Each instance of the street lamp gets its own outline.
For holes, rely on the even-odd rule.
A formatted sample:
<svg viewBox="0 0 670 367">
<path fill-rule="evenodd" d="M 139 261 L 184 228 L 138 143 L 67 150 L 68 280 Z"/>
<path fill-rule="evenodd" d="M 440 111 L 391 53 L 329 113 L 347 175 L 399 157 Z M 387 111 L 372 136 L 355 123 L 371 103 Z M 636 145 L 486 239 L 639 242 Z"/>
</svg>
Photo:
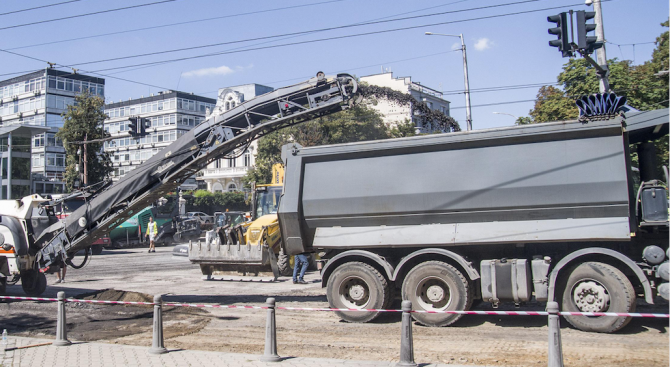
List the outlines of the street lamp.
<svg viewBox="0 0 670 367">
<path fill-rule="evenodd" d="M 452 37 L 460 37 L 462 46 L 463 63 L 464 73 L 465 92 L 466 102 L 466 117 L 467 129 L 468 131 L 472 130 L 471 106 L 470 101 L 470 96 L 468 76 L 467 58 L 466 53 L 466 48 L 464 43 L 463 34 L 456 35 L 444 34 L 428 32 L 425 32 L 425 35 L 432 35 Z"/>
<path fill-rule="evenodd" d="M 514 115 L 509 113 L 499 112 L 491 112 L 494 114 L 507 115 L 512 117 L 516 119 L 517 121 L 518 117 Z"/>
</svg>

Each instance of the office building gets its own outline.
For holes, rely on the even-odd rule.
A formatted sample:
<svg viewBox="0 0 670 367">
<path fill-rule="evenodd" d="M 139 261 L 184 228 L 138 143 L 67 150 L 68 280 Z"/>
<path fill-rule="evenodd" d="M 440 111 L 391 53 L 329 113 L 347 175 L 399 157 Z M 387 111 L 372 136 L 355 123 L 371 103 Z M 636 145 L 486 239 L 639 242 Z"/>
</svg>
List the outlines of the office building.
<svg viewBox="0 0 670 367">
<path fill-rule="evenodd" d="M 65 169 L 65 150 L 61 141 L 55 135 L 63 125 L 61 114 L 67 111 L 67 106 L 73 104 L 75 95 L 84 92 L 104 98 L 105 79 L 48 68 L 2 81 L 0 81 L 0 123 L 2 127 L 21 126 L 28 127 L 12 131 L 5 129 L 1 131 L 2 136 L 9 144 L 9 137 L 12 137 L 12 154 L 27 153 L 24 148 L 29 147 L 30 161 L 29 167 L 30 177 L 16 186 L 29 187 L 28 193 L 50 194 L 65 192 L 65 184 L 63 176 Z M 4 183 L 7 176 L 3 176 L 3 190 L 10 183 Z M 11 198 L 17 195 L 18 190 L 11 190 Z M 3 191 L 2 199 L 7 198 L 7 192 Z M 20 160 L 14 159 L 14 163 L 20 162 L 21 157 L 16 157 Z M 3 156 L 8 152 L 3 149 Z M 20 193 L 26 192 L 22 187 Z M 33 127 L 46 127 L 41 129 Z"/>
<path fill-rule="evenodd" d="M 105 111 L 109 118 L 104 122 L 104 128 L 115 139 L 105 142 L 103 150 L 110 154 L 113 165 L 112 179 L 117 180 L 128 172 L 137 168 L 142 163 L 177 139 L 186 132 L 203 121 L 208 110 L 212 110 L 215 106 L 216 100 L 214 99 L 177 91 L 164 91 L 151 96 L 106 104 Z M 150 119 L 151 123 L 146 135 L 140 138 L 131 137 L 128 129 L 129 117 L 138 117 Z M 182 189 L 197 189 L 196 180 L 191 179 L 182 185 Z"/>
</svg>

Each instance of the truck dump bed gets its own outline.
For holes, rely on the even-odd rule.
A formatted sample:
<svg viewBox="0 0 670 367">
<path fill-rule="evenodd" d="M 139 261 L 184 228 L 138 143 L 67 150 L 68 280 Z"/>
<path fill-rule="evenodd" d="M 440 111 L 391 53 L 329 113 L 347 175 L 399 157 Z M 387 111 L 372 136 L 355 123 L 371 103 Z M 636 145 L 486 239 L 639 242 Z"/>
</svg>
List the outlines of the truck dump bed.
<svg viewBox="0 0 670 367">
<path fill-rule="evenodd" d="M 284 195 L 280 203 L 279 218 L 286 249 L 291 254 L 318 249 L 458 245 L 474 244 L 601 240 L 629 240 L 635 225 L 630 219 L 632 193 L 628 144 L 621 117 L 608 120 L 584 123 L 575 121 L 537 124 L 504 128 L 307 148 L 285 145 L 282 157 L 286 165 Z"/>
</svg>

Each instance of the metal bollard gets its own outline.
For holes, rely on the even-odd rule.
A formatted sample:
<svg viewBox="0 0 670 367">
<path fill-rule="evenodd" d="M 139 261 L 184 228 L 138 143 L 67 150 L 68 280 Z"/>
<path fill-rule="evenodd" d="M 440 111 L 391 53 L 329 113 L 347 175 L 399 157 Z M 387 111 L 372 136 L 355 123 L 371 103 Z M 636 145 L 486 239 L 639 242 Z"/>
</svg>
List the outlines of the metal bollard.
<svg viewBox="0 0 670 367">
<path fill-rule="evenodd" d="M 414 360 L 412 326 L 411 312 L 412 308 L 412 301 L 406 300 L 402 302 L 402 311 L 401 338 L 400 361 L 396 366 L 410 366 L 415 367 L 417 365 Z"/>
<path fill-rule="evenodd" d="M 154 298 L 154 306 L 153 327 L 153 331 L 152 346 L 149 350 L 149 354 L 163 354 L 169 352 L 164 346 L 163 330 L 162 315 L 162 299 L 161 295 L 156 295 Z"/>
<path fill-rule="evenodd" d="M 57 322 L 56 339 L 53 343 L 53 345 L 58 346 L 67 346 L 73 344 L 67 338 L 66 323 L 65 298 L 65 292 L 61 291 L 57 293 L 58 305 Z"/>
<path fill-rule="evenodd" d="M 562 367 L 564 366 L 563 362 L 562 347 L 560 331 L 560 318 L 558 314 L 559 311 L 557 302 L 547 302 L 547 307 L 546 309 L 549 314 L 548 319 L 548 367 Z"/>
<path fill-rule="evenodd" d="M 260 359 L 261 361 L 266 362 L 277 362 L 281 361 L 281 357 L 277 353 L 276 327 L 275 316 L 275 298 L 267 298 L 266 303 L 267 308 L 268 306 L 266 326 L 265 345 L 264 355 Z"/>
</svg>

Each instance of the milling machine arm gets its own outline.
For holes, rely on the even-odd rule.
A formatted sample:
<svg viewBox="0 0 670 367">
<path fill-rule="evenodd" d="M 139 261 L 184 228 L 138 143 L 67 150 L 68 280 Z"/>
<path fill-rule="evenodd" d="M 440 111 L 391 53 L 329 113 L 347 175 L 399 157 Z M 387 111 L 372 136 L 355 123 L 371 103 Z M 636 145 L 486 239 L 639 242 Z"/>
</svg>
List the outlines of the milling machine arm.
<svg viewBox="0 0 670 367">
<path fill-rule="evenodd" d="M 279 89 L 257 97 L 226 111 L 219 105 L 205 121 L 183 135 L 167 147 L 128 173 L 117 182 L 98 193 L 84 205 L 67 217 L 64 224 L 58 222 L 44 232 L 36 242 L 40 249 L 36 257 L 38 267 L 42 270 L 71 256 L 79 250 L 87 247 L 135 214 L 169 192 L 174 190 L 187 179 L 217 159 L 222 158 L 239 148 L 247 146 L 254 140 L 274 131 L 349 108 L 355 103 L 358 95 L 357 81 L 350 75 L 344 73 L 328 77 L 319 72 L 316 77 L 301 83 Z"/>
</svg>

